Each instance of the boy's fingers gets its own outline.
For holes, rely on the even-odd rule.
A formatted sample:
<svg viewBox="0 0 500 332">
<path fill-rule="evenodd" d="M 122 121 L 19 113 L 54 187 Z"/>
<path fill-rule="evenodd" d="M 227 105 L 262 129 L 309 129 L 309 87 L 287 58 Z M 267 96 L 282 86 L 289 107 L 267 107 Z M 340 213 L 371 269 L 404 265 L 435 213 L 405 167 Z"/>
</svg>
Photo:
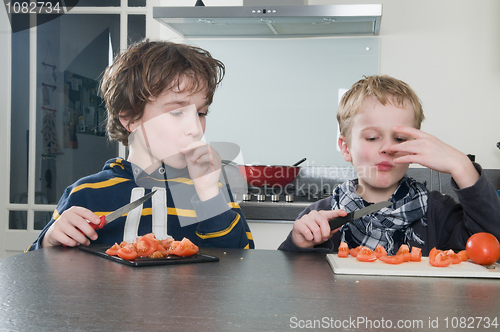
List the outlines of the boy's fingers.
<svg viewBox="0 0 500 332">
<path fill-rule="evenodd" d="M 409 135 L 416 139 L 422 138 L 426 137 L 427 134 L 420 130 L 412 127 L 400 126 L 397 126 L 393 127 L 393 129 L 394 133 L 395 132 Z"/>
<path fill-rule="evenodd" d="M 207 145 L 205 142 L 201 141 L 194 141 L 179 149 L 179 152 L 183 154 L 186 154 L 202 146 Z"/>
<path fill-rule="evenodd" d="M 321 211 L 313 211 L 309 214 L 308 223 L 309 227 L 313 233 L 315 242 L 322 242 L 330 237 L 331 230 L 328 221 L 337 217 L 348 215 L 344 210 L 323 210 Z"/>
<path fill-rule="evenodd" d="M 336 209 L 338 210 L 324 210 L 318 211 L 322 216 L 326 218 L 327 221 L 339 217 L 343 217 L 347 215 L 347 213 L 346 211 L 341 209 Z"/>
<path fill-rule="evenodd" d="M 95 224 L 99 224 L 100 223 L 100 219 L 99 216 L 98 216 L 88 209 L 81 207 L 73 207 L 70 209 L 74 209 L 75 214 L 84 219 L 85 220 L 87 220 Z"/>
</svg>

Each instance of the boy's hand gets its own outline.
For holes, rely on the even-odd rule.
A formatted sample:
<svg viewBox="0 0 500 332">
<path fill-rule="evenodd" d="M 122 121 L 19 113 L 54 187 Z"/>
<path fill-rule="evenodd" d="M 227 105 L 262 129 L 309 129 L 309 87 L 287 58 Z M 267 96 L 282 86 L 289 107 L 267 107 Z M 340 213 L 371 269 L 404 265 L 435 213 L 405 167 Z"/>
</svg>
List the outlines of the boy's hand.
<svg viewBox="0 0 500 332">
<path fill-rule="evenodd" d="M 343 210 L 325 210 L 319 211 L 313 210 L 294 222 L 292 233 L 292 239 L 296 246 L 303 248 L 311 248 L 328 240 L 334 233 L 340 229 L 340 227 L 334 230 L 331 230 L 328 221 L 337 217 L 342 217 L 347 215 L 347 212 Z"/>
<path fill-rule="evenodd" d="M 45 235 L 42 242 L 42 247 L 64 245 L 72 247 L 82 244 L 87 245 L 91 244 L 88 238 L 93 240 L 97 240 L 97 234 L 93 228 L 89 225 L 89 221 L 95 224 L 100 224 L 100 218 L 91 211 L 83 207 L 73 206 L 62 213 L 60 217 L 50 226 Z"/>
<path fill-rule="evenodd" d="M 219 188 L 218 186 L 221 170 L 221 159 L 217 151 L 202 141 L 195 141 L 180 149 L 179 152 L 185 155 L 188 169 L 190 176 L 193 181 L 197 194 L 201 201 L 205 201 L 216 196 L 219 192 Z"/>
<path fill-rule="evenodd" d="M 399 164 L 406 163 L 416 163 L 439 172 L 449 173 L 453 178 L 459 188 L 463 188 L 471 186 L 475 184 L 479 178 L 479 174 L 470 160 L 465 154 L 450 146 L 444 143 L 435 137 L 415 128 L 409 127 L 398 127 L 393 128 L 394 132 L 403 134 L 413 138 L 402 143 L 393 145 L 389 147 L 389 151 L 393 153 L 402 153 L 404 155 L 395 159 L 394 162 Z"/>
</svg>

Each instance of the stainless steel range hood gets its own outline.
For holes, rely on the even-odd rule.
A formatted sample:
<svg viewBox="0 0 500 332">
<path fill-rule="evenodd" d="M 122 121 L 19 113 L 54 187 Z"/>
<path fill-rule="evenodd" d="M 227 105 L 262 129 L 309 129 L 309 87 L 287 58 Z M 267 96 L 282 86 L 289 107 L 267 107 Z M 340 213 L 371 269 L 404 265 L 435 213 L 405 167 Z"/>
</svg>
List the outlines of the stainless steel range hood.
<svg viewBox="0 0 500 332">
<path fill-rule="evenodd" d="M 229 6 L 157 7 L 153 7 L 153 17 L 159 21 L 187 38 L 240 37 L 274 38 L 293 37 L 373 35 L 379 34 L 382 11 L 382 4 L 365 4 L 361 5 L 312 5 L 290 6 Z"/>
</svg>

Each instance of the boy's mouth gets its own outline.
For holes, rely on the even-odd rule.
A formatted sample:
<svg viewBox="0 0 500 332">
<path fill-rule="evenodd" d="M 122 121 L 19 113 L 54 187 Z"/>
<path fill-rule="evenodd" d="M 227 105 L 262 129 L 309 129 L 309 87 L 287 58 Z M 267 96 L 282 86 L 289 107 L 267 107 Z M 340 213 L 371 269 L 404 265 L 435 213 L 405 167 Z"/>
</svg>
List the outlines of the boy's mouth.
<svg viewBox="0 0 500 332">
<path fill-rule="evenodd" d="M 381 171 L 387 171 L 391 170 L 394 166 L 391 163 L 387 162 L 381 162 L 376 165 L 378 170 Z"/>
</svg>

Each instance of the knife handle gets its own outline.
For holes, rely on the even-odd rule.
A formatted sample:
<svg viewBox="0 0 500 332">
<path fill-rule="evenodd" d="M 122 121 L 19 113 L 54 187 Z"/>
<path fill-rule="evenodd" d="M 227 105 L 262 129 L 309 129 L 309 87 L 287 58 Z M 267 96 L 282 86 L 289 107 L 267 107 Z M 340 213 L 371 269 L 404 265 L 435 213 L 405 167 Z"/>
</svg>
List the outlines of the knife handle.
<svg viewBox="0 0 500 332">
<path fill-rule="evenodd" d="M 90 223 L 90 224 L 94 229 L 94 230 L 98 229 L 102 229 L 106 224 L 106 217 L 105 215 L 101 215 L 100 218 L 100 223 L 98 224 Z"/>
<path fill-rule="evenodd" d="M 94 230 L 98 229 L 102 229 L 106 223 L 106 217 L 107 216 L 103 215 L 101 216 L 100 217 L 100 222 L 99 224 L 95 224 L 90 222 L 88 223 Z M 77 228 L 81 233 L 85 235 L 81 229 Z M 62 244 L 63 247 L 68 247 L 64 244 Z"/>
<path fill-rule="evenodd" d="M 336 229 L 349 222 L 352 222 L 353 220 L 353 213 L 348 213 L 347 216 L 343 217 L 339 217 L 329 220 L 330 229 L 332 230 Z"/>
</svg>

